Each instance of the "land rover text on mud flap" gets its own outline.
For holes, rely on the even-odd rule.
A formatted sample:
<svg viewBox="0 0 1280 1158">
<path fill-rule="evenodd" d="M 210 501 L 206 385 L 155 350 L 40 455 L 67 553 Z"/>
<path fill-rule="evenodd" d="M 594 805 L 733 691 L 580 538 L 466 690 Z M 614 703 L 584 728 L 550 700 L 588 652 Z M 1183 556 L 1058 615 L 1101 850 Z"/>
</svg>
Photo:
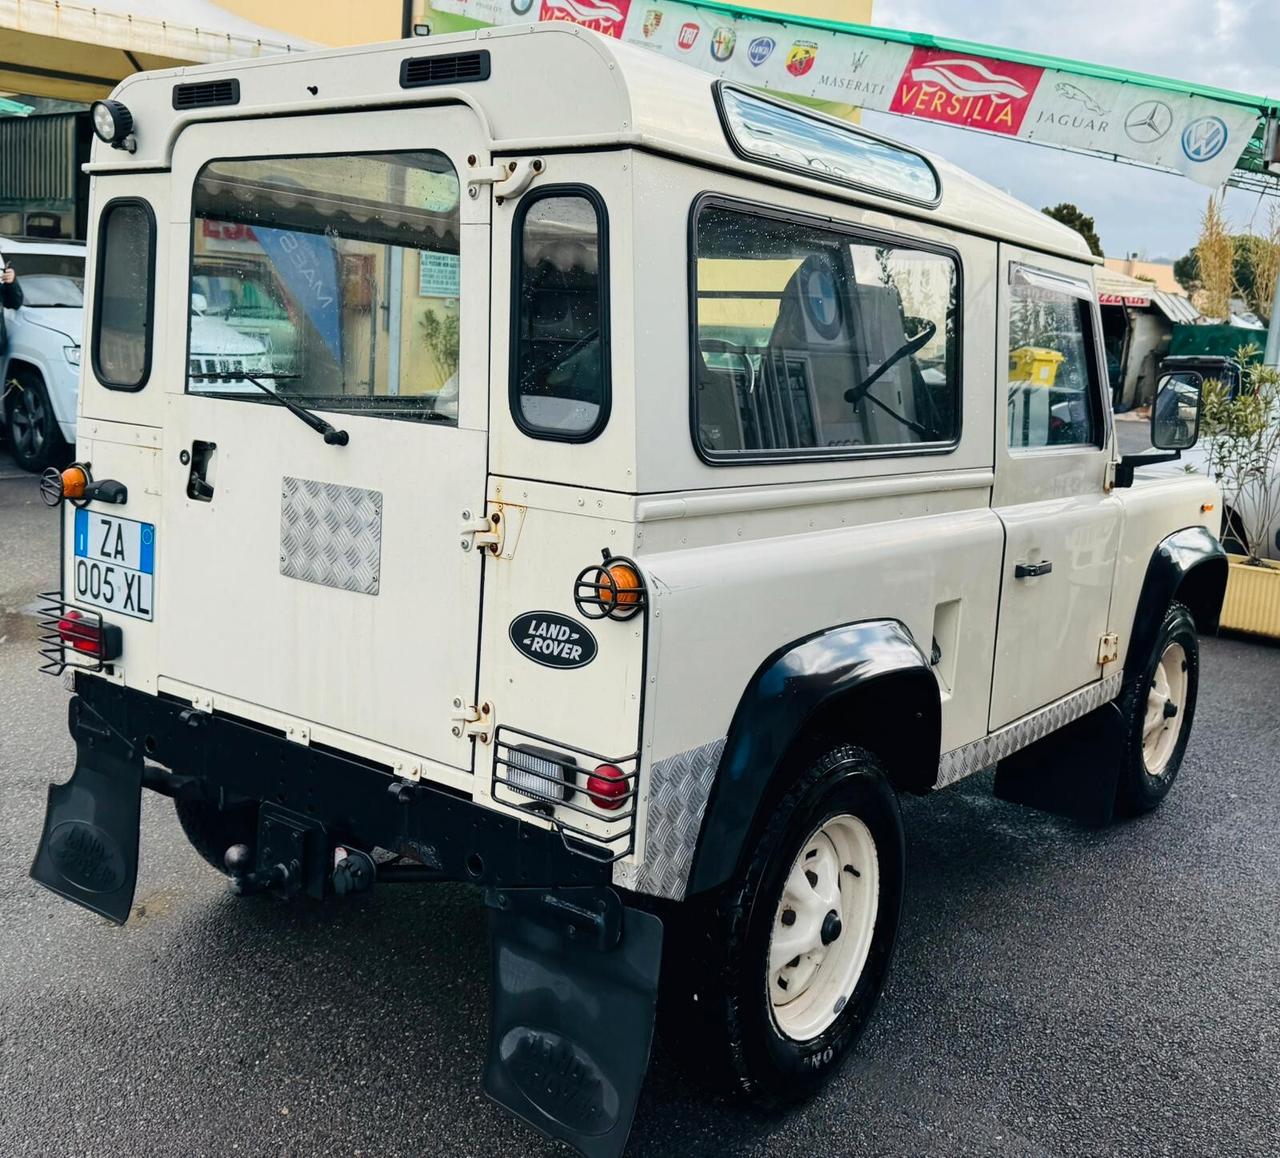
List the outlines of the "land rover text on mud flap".
<svg viewBox="0 0 1280 1158">
<path fill-rule="evenodd" d="M 799 1100 L 828 1078 L 870 1018 L 891 959 L 904 883 L 901 793 L 927 794 L 995 764 L 997 794 L 1098 822 L 1157 806 L 1177 776 L 1196 704 L 1198 631 L 1214 628 L 1225 581 L 1214 486 L 1200 478 L 1139 480 L 1115 451 L 1089 255 L 1079 236 L 938 160 L 564 23 L 129 77 L 95 112 L 88 341 L 74 466 L 42 483 L 64 518 L 62 586 L 48 601 L 45 666 L 71 680 L 75 773 L 51 791 L 35 879 L 117 923 L 129 917 L 137 872 L 141 789 L 169 795 L 196 851 L 242 890 L 326 898 L 390 881 L 471 881 L 485 888 L 496 982 L 485 1089 L 528 1123 L 595 1156 L 622 1151 L 649 1056 L 660 970 L 672 1028 L 758 1102 Z M 187 356 L 201 309 L 267 348 L 267 370 Z M 1178 378 L 1155 409 L 1154 444 L 1174 453 L 1196 439 L 1197 383 Z"/>
</svg>

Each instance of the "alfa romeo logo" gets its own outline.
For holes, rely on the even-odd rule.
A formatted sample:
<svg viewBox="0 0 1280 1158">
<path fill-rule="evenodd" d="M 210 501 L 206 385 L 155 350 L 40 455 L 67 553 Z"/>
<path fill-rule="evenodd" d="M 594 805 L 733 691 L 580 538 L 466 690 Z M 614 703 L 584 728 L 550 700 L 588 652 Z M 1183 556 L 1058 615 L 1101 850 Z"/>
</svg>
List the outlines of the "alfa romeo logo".
<svg viewBox="0 0 1280 1158">
<path fill-rule="evenodd" d="M 1173 124 L 1174 115 L 1170 106 L 1163 101 L 1149 100 L 1138 104 L 1127 114 L 1124 124 L 1125 133 L 1135 142 L 1141 144 L 1148 144 L 1156 142 L 1166 136 Z"/>
<path fill-rule="evenodd" d="M 1189 160 L 1199 163 L 1207 162 L 1218 156 L 1226 146 L 1229 135 L 1228 127 L 1221 118 L 1214 116 L 1204 116 L 1190 123 L 1184 130 L 1182 136 L 1182 148 Z"/>
</svg>

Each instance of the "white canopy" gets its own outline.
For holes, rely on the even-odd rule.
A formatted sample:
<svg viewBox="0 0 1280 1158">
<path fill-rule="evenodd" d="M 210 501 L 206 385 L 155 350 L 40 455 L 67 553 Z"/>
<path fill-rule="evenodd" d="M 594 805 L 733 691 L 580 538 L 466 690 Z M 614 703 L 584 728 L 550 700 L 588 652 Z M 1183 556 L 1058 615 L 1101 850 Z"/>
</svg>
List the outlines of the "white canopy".
<svg viewBox="0 0 1280 1158">
<path fill-rule="evenodd" d="M 125 76 L 136 71 L 310 49 L 319 46 L 255 24 L 203 0 L 0 0 L 0 90 L 75 100 L 91 100 L 105 95 Z"/>
</svg>

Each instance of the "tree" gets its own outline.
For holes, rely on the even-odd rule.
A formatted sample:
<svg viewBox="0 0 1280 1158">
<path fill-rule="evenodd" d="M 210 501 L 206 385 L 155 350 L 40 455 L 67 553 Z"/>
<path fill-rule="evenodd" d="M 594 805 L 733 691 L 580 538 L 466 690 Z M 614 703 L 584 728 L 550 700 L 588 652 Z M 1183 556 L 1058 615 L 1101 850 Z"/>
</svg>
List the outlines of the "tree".
<svg viewBox="0 0 1280 1158">
<path fill-rule="evenodd" d="M 1232 293 L 1243 299 L 1264 322 L 1269 320 L 1276 279 L 1280 271 L 1280 210 L 1272 210 L 1264 235 L 1246 233 L 1229 235 L 1232 252 Z M 1175 280 L 1191 295 L 1206 288 L 1200 252 L 1202 242 L 1173 264 Z"/>
<path fill-rule="evenodd" d="M 1043 208 L 1042 212 L 1079 233 L 1085 240 L 1093 254 L 1099 257 L 1103 256 L 1103 249 L 1098 235 L 1095 229 L 1095 218 L 1086 215 L 1073 203 L 1061 203 L 1051 208 Z"/>
</svg>

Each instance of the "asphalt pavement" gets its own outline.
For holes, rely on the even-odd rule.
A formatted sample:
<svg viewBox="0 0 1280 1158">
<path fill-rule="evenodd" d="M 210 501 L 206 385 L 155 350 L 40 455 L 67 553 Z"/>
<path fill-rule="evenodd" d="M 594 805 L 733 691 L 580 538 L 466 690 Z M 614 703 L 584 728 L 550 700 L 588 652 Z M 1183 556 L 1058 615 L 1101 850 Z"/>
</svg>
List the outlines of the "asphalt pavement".
<svg viewBox="0 0 1280 1158">
<path fill-rule="evenodd" d="M 1275 1155 L 1280 1152 L 1280 737 L 1280 649 L 1238 639 L 1205 639 L 1198 720 L 1178 785 L 1157 814 L 1097 832 L 994 800 L 988 774 L 906 806 L 908 869 L 904 922 L 891 982 L 857 1057 L 818 1100 L 783 1117 L 767 1117 L 703 1094 L 660 1045 L 642 1098 L 629 1155 Z M 284 905 L 268 898 L 239 899 L 187 846 L 166 799 L 144 799 L 141 869 L 134 917 L 120 930 L 44 891 L 27 878 L 49 782 L 67 778 L 73 762 L 61 682 L 37 673 L 31 605 L 36 593 L 56 583 L 56 517 L 0 453 L 0 1155 L 265 1154 L 536 1156 L 558 1154 L 480 1096 L 488 1001 L 485 923 L 478 893 L 462 886 L 389 887 L 346 903 Z"/>
</svg>

